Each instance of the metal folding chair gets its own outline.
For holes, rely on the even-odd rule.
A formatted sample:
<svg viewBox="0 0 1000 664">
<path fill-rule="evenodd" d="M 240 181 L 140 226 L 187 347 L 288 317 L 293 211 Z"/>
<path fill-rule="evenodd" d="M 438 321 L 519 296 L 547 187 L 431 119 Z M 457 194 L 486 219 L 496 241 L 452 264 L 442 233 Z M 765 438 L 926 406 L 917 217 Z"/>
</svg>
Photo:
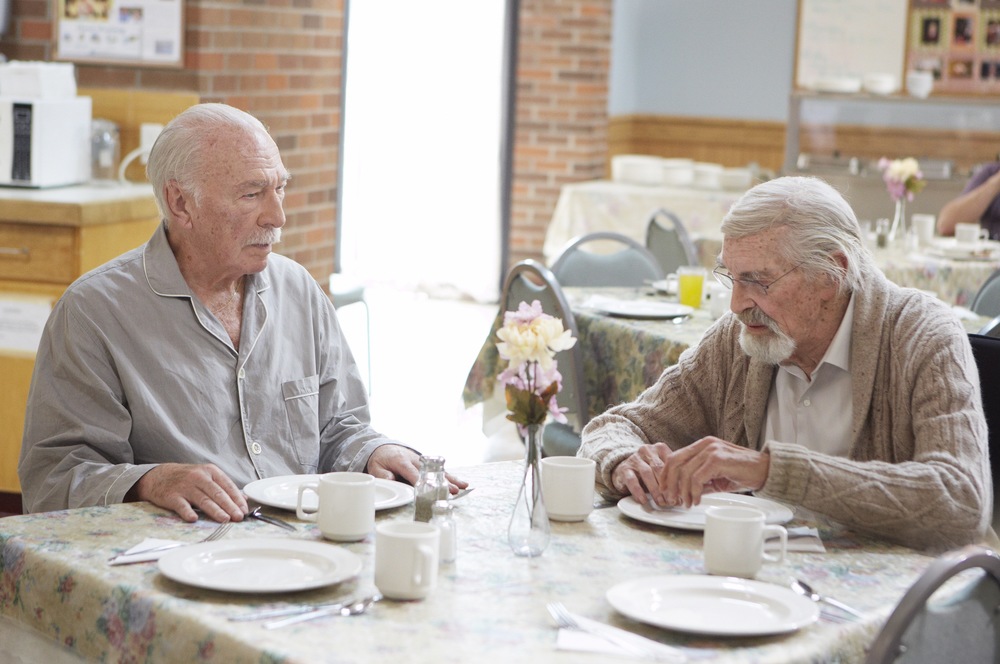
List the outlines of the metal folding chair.
<svg viewBox="0 0 1000 664">
<path fill-rule="evenodd" d="M 573 239 L 567 244 L 553 263 L 551 270 L 562 287 L 642 287 L 646 282 L 663 279 L 665 274 L 656 258 L 645 246 L 629 237 L 615 232 L 601 231 L 583 235 Z M 610 253 L 606 253 L 609 246 L 618 248 Z M 595 245 L 601 253 L 594 251 Z"/>
</svg>

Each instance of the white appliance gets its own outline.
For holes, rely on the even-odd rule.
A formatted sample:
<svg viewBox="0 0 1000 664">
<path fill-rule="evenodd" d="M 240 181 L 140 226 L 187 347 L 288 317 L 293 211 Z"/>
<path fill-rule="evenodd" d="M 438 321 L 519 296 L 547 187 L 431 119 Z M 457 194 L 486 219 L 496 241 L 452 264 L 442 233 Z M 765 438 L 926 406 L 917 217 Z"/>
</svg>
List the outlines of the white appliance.
<svg viewBox="0 0 1000 664">
<path fill-rule="evenodd" d="M 50 99 L 37 99 L 0 96 L 0 186 L 49 187 L 86 183 L 91 177 L 91 135 L 92 101 L 90 97 L 74 97 Z"/>
</svg>

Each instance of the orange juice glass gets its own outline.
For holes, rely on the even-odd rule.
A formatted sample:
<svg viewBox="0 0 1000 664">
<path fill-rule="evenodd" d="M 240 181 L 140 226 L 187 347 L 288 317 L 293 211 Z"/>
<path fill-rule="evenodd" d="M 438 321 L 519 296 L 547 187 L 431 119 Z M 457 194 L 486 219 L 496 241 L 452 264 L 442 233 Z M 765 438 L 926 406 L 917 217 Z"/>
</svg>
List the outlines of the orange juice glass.
<svg viewBox="0 0 1000 664">
<path fill-rule="evenodd" d="M 678 268 L 678 286 L 679 302 L 684 305 L 690 306 L 694 308 L 699 308 L 702 302 L 704 286 L 707 273 L 706 269 L 702 267 L 692 266 L 682 266 Z"/>
</svg>

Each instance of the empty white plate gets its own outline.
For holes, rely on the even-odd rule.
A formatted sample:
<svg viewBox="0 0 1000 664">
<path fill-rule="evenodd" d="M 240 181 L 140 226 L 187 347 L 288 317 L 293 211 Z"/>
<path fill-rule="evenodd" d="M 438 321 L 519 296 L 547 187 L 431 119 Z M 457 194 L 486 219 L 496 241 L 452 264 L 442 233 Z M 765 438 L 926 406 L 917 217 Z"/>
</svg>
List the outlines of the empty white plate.
<svg viewBox="0 0 1000 664">
<path fill-rule="evenodd" d="M 316 474 L 282 476 L 257 480 L 246 485 L 243 490 L 247 497 L 263 505 L 288 510 L 295 513 L 299 486 L 304 483 L 317 481 L 320 475 Z M 413 488 L 401 482 L 375 478 L 375 510 L 382 510 L 400 506 L 413 502 Z M 318 500 L 314 492 L 309 492 L 304 495 L 303 508 L 312 512 L 318 508 Z"/>
<path fill-rule="evenodd" d="M 598 302 L 594 302 L 594 306 L 608 315 L 639 319 L 667 319 L 690 315 L 693 311 L 692 307 L 675 303 L 634 300 L 601 300 Z"/>
<path fill-rule="evenodd" d="M 650 505 L 641 505 L 630 496 L 622 498 L 618 503 L 618 509 L 624 514 L 634 519 L 653 524 L 688 530 L 704 530 L 706 508 L 713 506 L 737 506 L 757 508 L 765 514 L 765 522 L 775 524 L 786 523 L 793 518 L 792 510 L 777 502 L 749 495 L 729 493 L 713 493 L 703 495 L 699 504 L 690 508 L 677 507 L 663 508 Z"/>
<path fill-rule="evenodd" d="M 747 579 L 694 575 L 678 575 L 641 578 L 619 584 L 607 591 L 606 598 L 617 611 L 634 620 L 655 626 L 683 632 L 720 636 L 760 636 L 793 632 L 815 622 L 820 614 L 816 603 L 784 587 Z"/>
<path fill-rule="evenodd" d="M 200 543 L 182 547 L 164 554 L 158 561 L 160 573 L 179 583 L 212 590 L 241 593 L 266 593 L 295 591 L 313 589 L 342 582 L 358 575 L 362 568 L 361 558 L 341 547 L 325 543 L 290 539 L 242 539 Z"/>
</svg>

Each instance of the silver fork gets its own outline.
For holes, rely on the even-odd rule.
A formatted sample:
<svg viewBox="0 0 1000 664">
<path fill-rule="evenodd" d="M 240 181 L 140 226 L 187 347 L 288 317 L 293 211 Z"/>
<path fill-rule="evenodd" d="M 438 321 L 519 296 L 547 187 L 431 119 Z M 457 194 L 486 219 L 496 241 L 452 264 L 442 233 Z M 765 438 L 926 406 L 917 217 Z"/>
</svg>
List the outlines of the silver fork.
<svg viewBox="0 0 1000 664">
<path fill-rule="evenodd" d="M 167 544 L 144 550 L 137 552 L 133 555 L 144 555 L 150 553 L 155 553 L 193 544 L 215 541 L 220 539 L 225 536 L 232 527 L 233 522 L 226 522 L 221 524 L 207 536 L 201 540 L 194 542 L 175 543 Z"/>
<path fill-rule="evenodd" d="M 643 647 L 627 638 L 617 634 L 614 628 L 609 625 L 606 630 L 595 627 L 581 625 L 566 608 L 561 602 L 549 602 L 547 606 L 548 611 L 560 628 L 585 632 L 603 639 L 637 657 L 648 658 L 671 661 L 685 661 L 686 657 L 681 653 L 656 652 L 652 649 Z M 664 650 L 670 646 L 663 646 Z"/>
</svg>

